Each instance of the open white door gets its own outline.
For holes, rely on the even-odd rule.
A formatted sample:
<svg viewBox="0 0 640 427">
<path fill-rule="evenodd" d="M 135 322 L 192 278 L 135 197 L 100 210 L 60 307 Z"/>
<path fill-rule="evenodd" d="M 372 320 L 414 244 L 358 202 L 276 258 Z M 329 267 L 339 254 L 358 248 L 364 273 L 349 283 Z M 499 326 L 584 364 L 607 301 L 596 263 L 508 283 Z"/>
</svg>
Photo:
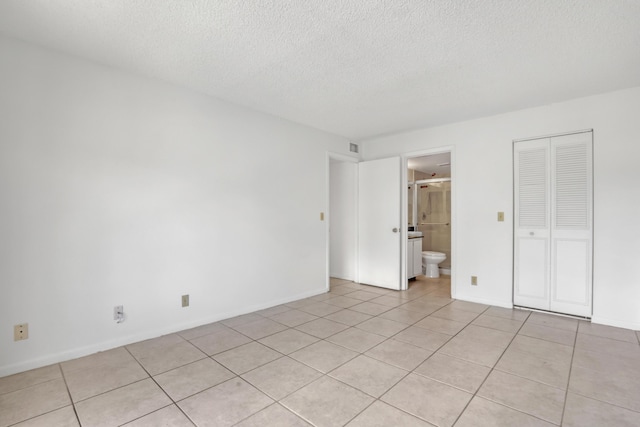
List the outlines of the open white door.
<svg viewBox="0 0 640 427">
<path fill-rule="evenodd" d="M 397 290 L 401 289 L 401 223 L 401 161 L 399 157 L 389 158 L 359 163 L 358 212 L 358 282 L 365 284 Z"/>
</svg>

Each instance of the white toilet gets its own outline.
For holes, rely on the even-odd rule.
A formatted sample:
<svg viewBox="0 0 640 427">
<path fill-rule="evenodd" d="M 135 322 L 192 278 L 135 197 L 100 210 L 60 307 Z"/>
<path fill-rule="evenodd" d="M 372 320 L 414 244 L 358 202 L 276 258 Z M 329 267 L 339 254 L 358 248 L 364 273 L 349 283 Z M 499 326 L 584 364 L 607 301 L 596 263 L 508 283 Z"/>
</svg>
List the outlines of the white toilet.
<svg viewBox="0 0 640 427">
<path fill-rule="evenodd" d="M 439 271 L 438 264 L 442 262 L 447 258 L 445 253 L 429 251 L 422 251 L 422 260 L 423 272 L 426 277 L 431 278 L 437 278 L 440 276 Z"/>
</svg>

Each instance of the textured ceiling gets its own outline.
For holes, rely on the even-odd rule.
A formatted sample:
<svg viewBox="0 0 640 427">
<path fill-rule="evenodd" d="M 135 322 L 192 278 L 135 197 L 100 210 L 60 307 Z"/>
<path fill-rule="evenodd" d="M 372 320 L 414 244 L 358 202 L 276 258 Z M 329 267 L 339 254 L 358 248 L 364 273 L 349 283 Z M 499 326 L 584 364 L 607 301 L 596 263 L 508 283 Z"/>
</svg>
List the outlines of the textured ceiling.
<svg viewBox="0 0 640 427">
<path fill-rule="evenodd" d="M 1 0 L 0 5 L 0 33 L 127 70 L 182 85 L 213 96 L 357 140 L 379 135 L 473 118 L 640 85 L 640 0 L 269 0 Z"/>
</svg>

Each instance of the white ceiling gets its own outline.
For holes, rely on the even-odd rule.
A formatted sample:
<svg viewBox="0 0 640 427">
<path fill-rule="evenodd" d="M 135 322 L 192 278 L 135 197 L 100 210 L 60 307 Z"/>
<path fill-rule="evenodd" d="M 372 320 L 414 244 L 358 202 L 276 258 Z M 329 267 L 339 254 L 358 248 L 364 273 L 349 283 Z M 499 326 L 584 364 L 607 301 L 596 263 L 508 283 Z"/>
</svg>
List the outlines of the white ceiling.
<svg viewBox="0 0 640 427">
<path fill-rule="evenodd" d="M 640 0 L 179 0 L 1 0 L 0 5 L 0 33 L 127 70 L 182 85 L 213 96 L 357 140 L 379 135 L 473 118 L 640 85 Z"/>
<path fill-rule="evenodd" d="M 447 152 L 448 153 L 442 153 L 408 159 L 408 169 L 416 170 L 430 175 L 435 174 L 438 176 L 450 176 L 450 162 L 451 154 Z"/>
</svg>

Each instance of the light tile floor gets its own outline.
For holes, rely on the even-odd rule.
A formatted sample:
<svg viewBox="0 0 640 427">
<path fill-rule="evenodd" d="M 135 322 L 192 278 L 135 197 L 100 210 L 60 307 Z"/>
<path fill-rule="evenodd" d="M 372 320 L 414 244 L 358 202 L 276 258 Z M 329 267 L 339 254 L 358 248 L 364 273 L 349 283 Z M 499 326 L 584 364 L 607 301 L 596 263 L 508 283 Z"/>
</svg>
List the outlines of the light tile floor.
<svg viewBox="0 0 640 427">
<path fill-rule="evenodd" d="M 0 379 L 0 426 L 299 426 L 453 426 L 640 426 L 640 333 L 562 317 L 451 300 L 449 278 L 429 279 L 420 277 L 407 291 L 396 292 L 333 279 L 328 293 L 215 323 Z"/>
</svg>

